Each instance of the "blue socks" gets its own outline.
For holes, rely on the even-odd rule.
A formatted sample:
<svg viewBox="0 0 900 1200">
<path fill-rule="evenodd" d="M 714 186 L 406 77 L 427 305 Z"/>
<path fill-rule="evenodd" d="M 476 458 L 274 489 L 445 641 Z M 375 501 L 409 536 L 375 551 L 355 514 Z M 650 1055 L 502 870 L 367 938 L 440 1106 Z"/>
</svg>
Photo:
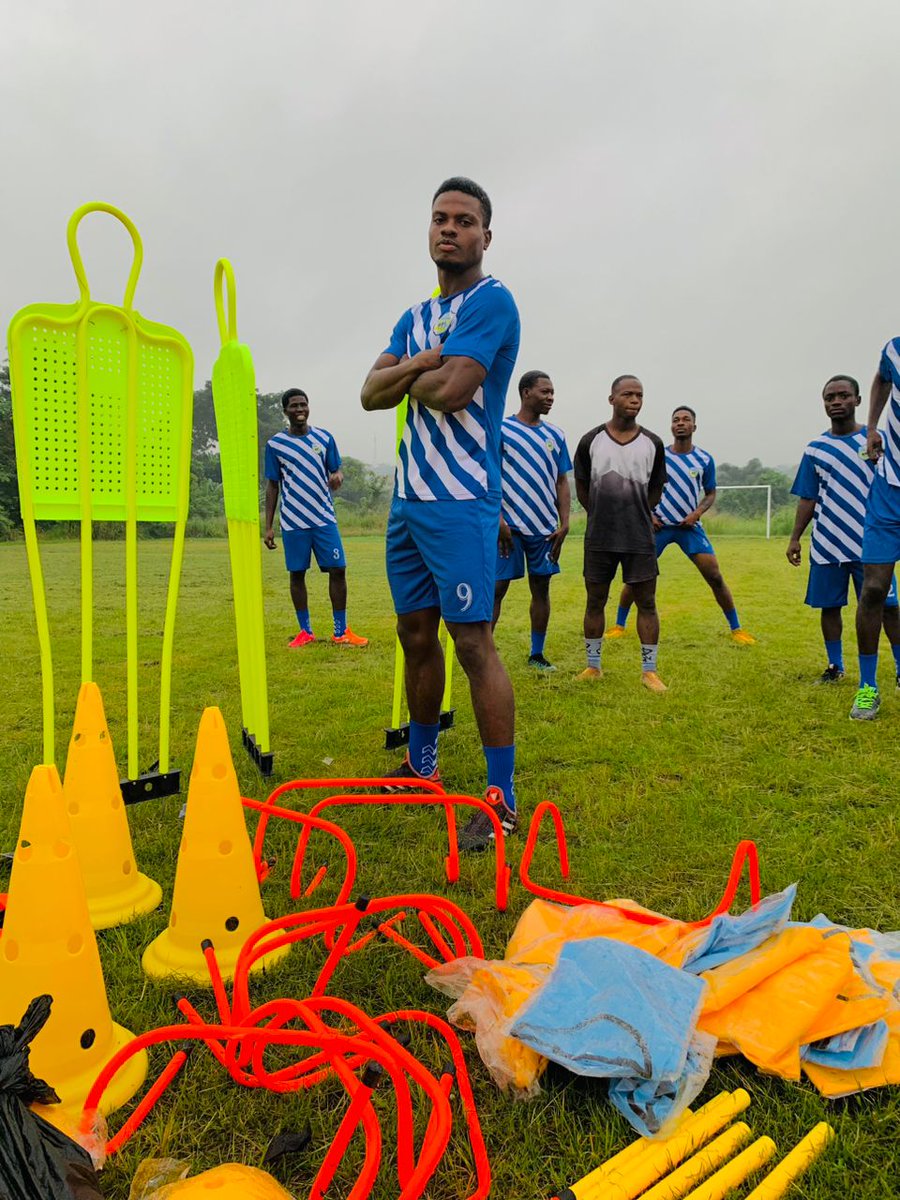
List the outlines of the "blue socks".
<svg viewBox="0 0 900 1200">
<path fill-rule="evenodd" d="M 334 634 L 335 637 L 341 637 L 346 633 L 347 625 L 346 610 L 333 610 Z"/>
<path fill-rule="evenodd" d="M 860 681 L 860 688 L 866 686 L 870 686 L 877 689 L 876 674 L 877 671 L 878 653 L 871 655 L 859 655 Z"/>
<path fill-rule="evenodd" d="M 736 609 L 732 607 L 732 609 L 724 613 L 726 619 L 731 630 L 736 632 L 740 627 L 740 621 Z"/>
<path fill-rule="evenodd" d="M 531 635 L 531 657 L 543 655 L 546 637 L 546 633 L 538 633 L 532 630 Z"/>
<path fill-rule="evenodd" d="M 516 808 L 514 785 L 515 745 L 503 747 L 483 747 L 487 768 L 487 782 L 488 788 L 493 787 L 499 788 L 503 793 L 507 807 L 514 812 Z"/>
<path fill-rule="evenodd" d="M 617 607 L 616 624 L 624 628 L 626 624 L 630 610 L 630 606 L 622 607 L 621 605 Z"/>
<path fill-rule="evenodd" d="M 825 646 L 828 666 L 837 666 L 842 672 L 844 669 L 844 663 L 842 645 L 842 640 L 837 640 L 833 641 L 825 640 Z"/>
<path fill-rule="evenodd" d="M 439 724 L 428 725 L 409 720 L 409 762 L 413 769 L 420 775 L 427 778 L 433 775 L 437 769 L 437 755 Z"/>
<path fill-rule="evenodd" d="M 309 609 L 305 610 L 295 610 L 300 629 L 304 632 L 311 634 L 312 633 Z"/>
<path fill-rule="evenodd" d="M 900 676 L 900 644 L 891 646 L 894 657 L 897 675 Z"/>
</svg>

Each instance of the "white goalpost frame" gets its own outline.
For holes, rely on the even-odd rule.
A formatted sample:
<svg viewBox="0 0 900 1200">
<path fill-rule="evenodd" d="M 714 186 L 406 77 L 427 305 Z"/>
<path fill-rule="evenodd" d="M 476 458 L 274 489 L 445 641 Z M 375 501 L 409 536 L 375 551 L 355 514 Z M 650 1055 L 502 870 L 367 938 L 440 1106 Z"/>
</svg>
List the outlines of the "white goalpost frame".
<svg viewBox="0 0 900 1200">
<path fill-rule="evenodd" d="M 766 538 L 771 539 L 772 486 L 770 485 L 721 485 L 716 488 L 716 492 L 728 490 L 765 490 L 767 493 L 766 516 Z"/>
</svg>

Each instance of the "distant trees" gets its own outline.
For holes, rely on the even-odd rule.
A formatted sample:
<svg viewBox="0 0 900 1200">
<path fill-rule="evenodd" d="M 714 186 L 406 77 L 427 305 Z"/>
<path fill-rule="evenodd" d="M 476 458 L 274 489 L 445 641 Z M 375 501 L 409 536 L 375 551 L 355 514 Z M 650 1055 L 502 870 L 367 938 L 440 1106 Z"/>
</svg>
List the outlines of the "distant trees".
<svg viewBox="0 0 900 1200">
<path fill-rule="evenodd" d="M 194 394 L 194 411 L 189 534 L 215 536 L 225 532 L 221 468 L 211 384 L 208 380 Z M 21 526 L 16 469 L 8 363 L 0 365 L 0 539 L 14 537 Z M 343 518 L 372 518 L 387 510 L 391 482 L 359 460 L 348 456 L 343 459 L 344 483 L 338 495 Z M 260 500 L 264 485 L 262 481 L 263 458 L 266 441 L 285 426 L 280 396 L 278 392 L 257 394 L 260 467 Z M 122 528 L 115 523 L 104 523 L 96 528 L 97 536 L 119 537 Z M 142 526 L 141 532 L 148 536 L 166 536 L 171 528 L 166 525 Z M 77 523 L 54 523 L 59 534 L 77 533 Z"/>
<path fill-rule="evenodd" d="M 0 538 L 9 538 L 14 530 L 21 527 L 21 518 L 17 483 L 12 418 L 11 396 L 8 364 L 4 363 L 0 365 Z"/>
<path fill-rule="evenodd" d="M 722 485 L 770 485 L 772 489 L 772 506 L 773 512 L 793 502 L 789 491 L 794 479 L 775 468 L 764 467 L 759 459 L 753 458 L 743 467 L 727 463 L 717 464 L 717 484 Z M 742 491 L 738 492 L 723 492 L 718 495 L 716 506 L 719 511 L 741 516 L 756 516 L 765 512 L 766 494 L 762 491 Z"/>
</svg>

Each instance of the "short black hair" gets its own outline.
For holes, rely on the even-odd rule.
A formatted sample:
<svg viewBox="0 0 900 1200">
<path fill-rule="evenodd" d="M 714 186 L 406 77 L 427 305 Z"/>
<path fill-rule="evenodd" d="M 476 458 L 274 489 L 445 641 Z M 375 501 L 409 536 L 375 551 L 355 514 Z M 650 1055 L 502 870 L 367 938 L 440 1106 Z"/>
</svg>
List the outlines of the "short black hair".
<svg viewBox="0 0 900 1200">
<path fill-rule="evenodd" d="M 689 412 L 696 423 L 696 412 L 689 406 L 685 404 L 682 404 L 673 409 L 672 414 L 672 418 L 677 412 L 684 411 Z"/>
<path fill-rule="evenodd" d="M 830 384 L 834 382 L 839 382 L 843 381 L 848 383 L 852 386 L 854 395 L 860 396 L 860 389 L 858 381 L 854 377 L 844 374 L 839 374 L 831 377 L 823 386 L 823 399 L 824 397 L 824 389 Z"/>
<path fill-rule="evenodd" d="M 534 387 L 538 380 L 545 378 L 550 380 L 550 376 L 546 372 L 539 370 L 532 370 L 524 373 L 521 377 L 518 383 L 518 392 L 520 397 L 528 390 Z"/>
<path fill-rule="evenodd" d="M 292 398 L 299 396 L 309 400 L 307 393 L 302 389 L 294 387 L 295 388 L 290 388 L 284 392 L 281 399 L 283 409 L 285 412 L 289 402 Z"/>
<path fill-rule="evenodd" d="M 634 379 L 640 383 L 639 377 L 631 373 L 626 373 L 618 376 L 613 380 L 610 386 L 610 393 L 613 394 L 622 382 L 627 379 Z"/>
<path fill-rule="evenodd" d="M 479 201 L 482 211 L 484 228 L 489 230 L 492 217 L 492 204 L 485 190 L 472 180 L 466 177 L 459 176 L 446 179 L 437 189 L 433 196 L 432 203 L 442 194 L 454 191 L 468 195 Z"/>
</svg>

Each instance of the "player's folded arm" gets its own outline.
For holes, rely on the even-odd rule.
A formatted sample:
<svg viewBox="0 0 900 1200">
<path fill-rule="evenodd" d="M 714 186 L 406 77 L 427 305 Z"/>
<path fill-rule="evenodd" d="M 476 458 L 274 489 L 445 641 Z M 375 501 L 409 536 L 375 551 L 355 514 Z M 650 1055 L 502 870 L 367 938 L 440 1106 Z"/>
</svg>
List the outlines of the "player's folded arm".
<svg viewBox="0 0 900 1200">
<path fill-rule="evenodd" d="M 408 371 L 401 368 L 408 368 L 408 360 L 402 361 L 394 353 L 384 352 L 376 360 L 366 377 L 360 395 L 362 406 L 367 411 L 394 407 L 401 402 L 408 389 Z"/>
<path fill-rule="evenodd" d="M 431 409 L 448 413 L 461 412 L 471 401 L 487 375 L 486 367 L 473 358 L 461 355 L 445 356 L 439 368 L 424 373 L 418 377 L 409 389 L 410 396 Z"/>
</svg>

